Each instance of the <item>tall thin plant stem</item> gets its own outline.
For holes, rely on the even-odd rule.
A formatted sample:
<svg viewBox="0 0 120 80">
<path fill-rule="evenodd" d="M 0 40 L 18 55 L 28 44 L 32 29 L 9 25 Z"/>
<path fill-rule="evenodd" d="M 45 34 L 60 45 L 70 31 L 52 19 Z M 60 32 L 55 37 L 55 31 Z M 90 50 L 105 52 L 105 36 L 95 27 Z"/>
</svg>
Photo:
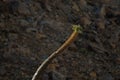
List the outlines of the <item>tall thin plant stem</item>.
<svg viewBox="0 0 120 80">
<path fill-rule="evenodd" d="M 46 59 L 45 60 L 38 68 L 34 74 L 32 78 L 32 80 L 35 80 L 37 78 L 38 74 L 41 75 L 42 75 L 43 72 L 52 60 L 59 54 L 65 50 L 63 49 L 65 49 L 75 40 L 79 33 L 83 32 L 81 31 L 82 27 L 78 25 L 73 25 L 73 32 L 70 36 L 65 42 L 66 43 L 64 43 L 55 51 Z"/>
</svg>

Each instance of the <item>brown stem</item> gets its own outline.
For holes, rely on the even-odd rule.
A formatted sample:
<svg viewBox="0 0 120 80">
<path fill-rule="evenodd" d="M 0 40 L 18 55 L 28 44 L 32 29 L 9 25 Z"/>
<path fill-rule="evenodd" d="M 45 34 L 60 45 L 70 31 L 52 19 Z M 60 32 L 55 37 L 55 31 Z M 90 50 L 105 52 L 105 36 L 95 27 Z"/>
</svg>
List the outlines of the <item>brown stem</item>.
<svg viewBox="0 0 120 80">
<path fill-rule="evenodd" d="M 42 73 L 53 59 L 60 53 L 64 51 L 63 50 L 67 48 L 76 38 L 77 37 L 79 32 L 77 31 L 79 30 L 78 27 L 76 28 L 75 29 L 68 39 L 67 39 L 63 45 L 62 44 L 60 48 L 59 48 L 48 57 L 38 68 L 34 75 L 33 74 L 32 80 L 35 80 L 37 78 L 38 74 L 42 74 Z"/>
</svg>

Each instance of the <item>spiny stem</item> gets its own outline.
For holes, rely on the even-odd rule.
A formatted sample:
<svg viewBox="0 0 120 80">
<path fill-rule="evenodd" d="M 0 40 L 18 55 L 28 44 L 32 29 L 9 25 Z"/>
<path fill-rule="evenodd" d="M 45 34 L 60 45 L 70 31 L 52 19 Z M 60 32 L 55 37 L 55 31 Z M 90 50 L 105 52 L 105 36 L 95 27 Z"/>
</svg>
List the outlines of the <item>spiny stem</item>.
<svg viewBox="0 0 120 80">
<path fill-rule="evenodd" d="M 64 44 L 62 45 L 54 52 L 39 66 L 32 78 L 32 80 L 35 80 L 37 78 L 38 74 L 42 74 L 42 73 L 53 59 L 60 53 L 63 52 L 64 48 L 65 49 L 75 40 L 79 33 L 82 33 L 81 28 L 82 30 L 82 27 L 78 25 L 73 25 L 73 30 L 74 30 L 72 34 L 70 36 L 65 42 L 66 43 L 62 43 Z"/>
</svg>

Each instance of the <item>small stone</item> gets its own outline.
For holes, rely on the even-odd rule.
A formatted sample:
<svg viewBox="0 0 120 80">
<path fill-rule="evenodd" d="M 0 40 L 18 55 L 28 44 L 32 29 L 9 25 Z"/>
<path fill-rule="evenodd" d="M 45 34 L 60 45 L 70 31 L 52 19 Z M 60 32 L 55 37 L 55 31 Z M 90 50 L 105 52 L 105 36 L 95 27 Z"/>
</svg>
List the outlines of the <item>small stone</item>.
<svg viewBox="0 0 120 80">
<path fill-rule="evenodd" d="M 9 40 L 16 40 L 18 37 L 18 35 L 14 33 L 9 33 Z"/>
<path fill-rule="evenodd" d="M 52 80 L 66 80 L 65 76 L 60 73 L 56 71 L 52 71 L 48 73 L 49 79 Z"/>
<path fill-rule="evenodd" d="M 103 30 L 105 29 L 105 22 L 104 21 L 100 19 L 101 20 L 96 21 L 96 25 L 98 29 Z"/>
<path fill-rule="evenodd" d="M 86 0 L 79 0 L 79 4 L 81 5 L 79 5 L 82 10 L 83 10 L 87 7 L 87 3 Z"/>
<path fill-rule="evenodd" d="M 115 62 L 118 64 L 120 64 L 120 57 L 119 57 L 115 59 Z"/>
<path fill-rule="evenodd" d="M 45 5 L 45 6 L 48 11 L 52 11 L 51 6 L 47 4 L 50 3 L 48 1 L 50 0 L 46 0 Z"/>
<path fill-rule="evenodd" d="M 111 0 L 101 0 L 99 1 L 103 4 L 110 4 Z"/>
<path fill-rule="evenodd" d="M 52 63 L 53 64 L 49 64 L 48 69 L 51 70 L 55 70 L 56 68 L 56 64 Z"/>
<path fill-rule="evenodd" d="M 101 75 L 99 80 L 115 80 L 112 76 L 111 74 L 107 73 L 105 74 L 103 74 L 102 77 Z"/>
<path fill-rule="evenodd" d="M 26 29 L 26 32 L 30 33 L 31 32 L 35 32 L 39 31 L 35 28 L 30 27 Z"/>
<path fill-rule="evenodd" d="M 105 6 L 103 5 L 100 10 L 99 15 L 103 20 L 104 18 L 104 17 L 106 14 Z"/>
<path fill-rule="evenodd" d="M 1 66 L 0 69 L 0 75 L 4 75 L 6 72 L 6 70 L 4 66 Z"/>
<path fill-rule="evenodd" d="M 68 50 L 75 52 L 78 50 L 77 46 L 75 44 L 71 44 L 69 48 L 68 46 Z"/>
<path fill-rule="evenodd" d="M 49 80 L 49 78 L 47 74 L 43 74 L 42 79 L 40 80 Z"/>
<path fill-rule="evenodd" d="M 114 49 L 116 48 L 116 44 L 114 42 L 110 42 L 110 46 Z"/>
<path fill-rule="evenodd" d="M 24 3 L 20 3 L 19 7 L 18 8 L 18 12 L 23 15 L 27 15 L 26 16 L 31 14 L 26 4 Z"/>
<path fill-rule="evenodd" d="M 90 19 L 86 16 L 82 16 L 80 19 L 80 23 L 85 26 L 92 24 L 91 23 Z"/>
<path fill-rule="evenodd" d="M 78 6 L 74 1 L 73 4 L 72 8 L 77 11 L 80 11 Z"/>
<path fill-rule="evenodd" d="M 22 19 L 19 21 L 21 26 L 28 26 L 29 24 L 26 20 Z"/>
<path fill-rule="evenodd" d="M 13 1 L 17 1 L 15 0 L 3 0 L 3 2 L 8 2 L 6 3 Z"/>
<path fill-rule="evenodd" d="M 29 55 L 31 52 L 29 48 L 27 47 L 18 46 L 20 47 L 16 50 L 19 52 L 20 52 L 25 56 L 29 56 Z"/>
<path fill-rule="evenodd" d="M 1 22 L 0 25 L 1 28 L 4 28 L 5 27 L 5 23 L 3 22 Z"/>
<path fill-rule="evenodd" d="M 95 71 L 91 71 L 93 72 L 89 72 L 91 73 L 89 74 L 92 78 L 96 78 L 97 76 L 96 72 Z"/>
<path fill-rule="evenodd" d="M 47 36 L 41 33 L 38 33 L 37 35 L 36 33 L 36 38 L 39 39 L 47 38 L 45 37 Z"/>
</svg>

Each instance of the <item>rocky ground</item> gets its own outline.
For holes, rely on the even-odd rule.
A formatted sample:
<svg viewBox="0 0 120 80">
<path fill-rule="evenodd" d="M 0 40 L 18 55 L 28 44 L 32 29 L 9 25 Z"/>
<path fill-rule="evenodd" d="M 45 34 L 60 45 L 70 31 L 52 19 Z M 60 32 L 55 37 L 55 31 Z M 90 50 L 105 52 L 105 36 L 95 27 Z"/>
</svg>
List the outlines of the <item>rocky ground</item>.
<svg viewBox="0 0 120 80">
<path fill-rule="evenodd" d="M 51 63 L 45 71 L 43 76 L 41 80 L 120 80 L 120 9 L 120 0 L 0 0 L 0 80 L 31 80 L 34 73 L 40 64 L 65 41 L 72 32 L 72 24 L 80 24 L 83 28 L 83 34 L 81 34 L 71 46 L 56 58 Z"/>
</svg>

